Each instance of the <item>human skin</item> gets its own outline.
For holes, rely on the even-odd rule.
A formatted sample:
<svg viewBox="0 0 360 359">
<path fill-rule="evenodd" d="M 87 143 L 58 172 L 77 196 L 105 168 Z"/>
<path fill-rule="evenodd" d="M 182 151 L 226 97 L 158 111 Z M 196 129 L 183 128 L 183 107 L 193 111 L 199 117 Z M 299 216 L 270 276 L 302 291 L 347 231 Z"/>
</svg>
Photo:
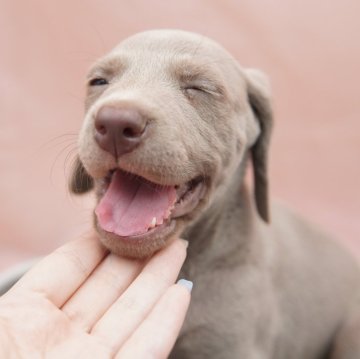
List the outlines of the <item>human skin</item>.
<svg viewBox="0 0 360 359">
<path fill-rule="evenodd" d="M 81 357 L 102 358 L 165 358 L 169 355 L 183 322 L 190 300 L 190 291 L 184 285 L 174 284 L 186 255 L 186 241 L 176 239 L 170 245 L 147 260 L 131 260 L 119 257 L 104 250 L 95 234 L 89 234 L 68 243 L 46 257 L 33 268 L 8 292 L 0 300 L 0 358 L 77 358 Z"/>
</svg>

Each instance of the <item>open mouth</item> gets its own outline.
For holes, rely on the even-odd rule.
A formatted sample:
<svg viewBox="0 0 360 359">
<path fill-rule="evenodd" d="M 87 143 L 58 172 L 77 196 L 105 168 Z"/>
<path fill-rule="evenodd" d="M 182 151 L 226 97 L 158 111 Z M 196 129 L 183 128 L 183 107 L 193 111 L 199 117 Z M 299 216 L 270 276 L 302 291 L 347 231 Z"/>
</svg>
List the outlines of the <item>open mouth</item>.
<svg viewBox="0 0 360 359">
<path fill-rule="evenodd" d="M 162 232 L 169 232 L 169 230 L 175 228 L 174 222 L 178 219 L 187 215 L 197 207 L 205 192 L 205 184 L 202 178 L 198 177 L 184 184 L 172 186 L 166 186 L 154 183 L 142 177 L 125 172 L 119 169 L 110 172 L 106 178 L 100 194 L 102 196 L 95 210 L 98 226 L 103 230 L 116 236 L 126 240 L 137 239 L 143 239 Z"/>
</svg>

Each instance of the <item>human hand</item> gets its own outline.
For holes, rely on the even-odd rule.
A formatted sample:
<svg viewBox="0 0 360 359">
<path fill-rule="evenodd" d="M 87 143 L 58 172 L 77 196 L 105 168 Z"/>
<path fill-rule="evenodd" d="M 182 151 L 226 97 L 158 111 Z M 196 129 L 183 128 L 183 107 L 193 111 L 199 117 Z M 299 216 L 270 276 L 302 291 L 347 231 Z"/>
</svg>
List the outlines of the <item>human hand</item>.
<svg viewBox="0 0 360 359">
<path fill-rule="evenodd" d="M 182 285 L 174 284 L 186 256 L 186 241 L 176 240 L 147 261 L 132 260 L 109 254 L 100 244 L 95 235 L 89 235 L 68 243 L 46 257 L 33 268 L 8 292 L 0 300 L 0 358 L 7 358 L 115 358 L 120 359 L 155 358 L 166 358 L 170 353 L 182 325 L 190 300 L 190 291 Z"/>
</svg>

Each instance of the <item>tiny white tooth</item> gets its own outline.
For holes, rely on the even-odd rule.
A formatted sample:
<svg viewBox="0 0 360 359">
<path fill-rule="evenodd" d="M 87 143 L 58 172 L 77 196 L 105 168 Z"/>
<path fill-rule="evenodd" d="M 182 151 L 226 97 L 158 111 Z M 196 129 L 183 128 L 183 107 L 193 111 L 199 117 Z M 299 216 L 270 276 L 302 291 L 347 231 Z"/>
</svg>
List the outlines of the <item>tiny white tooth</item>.
<svg viewBox="0 0 360 359">
<path fill-rule="evenodd" d="M 170 216 L 172 211 L 175 207 L 175 205 L 172 205 L 171 207 L 167 209 L 165 213 L 165 217 L 166 219 Z"/>
<path fill-rule="evenodd" d="M 157 222 L 156 217 L 153 217 L 152 222 L 151 220 L 150 228 L 154 228 L 156 224 L 156 220 Z"/>
</svg>

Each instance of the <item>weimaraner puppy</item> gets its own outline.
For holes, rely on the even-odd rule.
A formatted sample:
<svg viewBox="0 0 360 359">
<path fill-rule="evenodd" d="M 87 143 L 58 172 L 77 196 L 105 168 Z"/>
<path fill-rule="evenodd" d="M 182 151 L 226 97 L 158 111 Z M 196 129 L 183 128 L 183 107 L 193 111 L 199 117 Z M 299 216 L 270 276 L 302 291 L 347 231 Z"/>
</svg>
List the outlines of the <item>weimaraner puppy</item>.
<svg viewBox="0 0 360 359">
<path fill-rule="evenodd" d="M 182 31 L 168 30 L 155 30 L 134 35 L 123 42 L 91 68 L 88 77 L 85 120 L 79 137 L 79 155 L 71 183 L 72 192 L 82 193 L 94 188 L 97 196 L 97 204 L 94 214 L 95 225 L 105 246 L 116 254 L 135 258 L 146 257 L 163 247 L 175 236 L 181 235 L 190 241 L 187 260 L 183 268 L 183 275 L 195 281 L 191 306 L 181 334 L 170 358 L 311 359 L 315 358 L 350 359 L 360 358 L 360 277 L 356 261 L 320 231 L 280 206 L 268 204 L 267 155 L 272 124 L 272 114 L 268 84 L 264 75 L 258 71 L 243 68 L 218 44 L 202 36 Z M 253 168 L 254 190 L 250 190 L 243 176 L 250 162 Z"/>
</svg>

